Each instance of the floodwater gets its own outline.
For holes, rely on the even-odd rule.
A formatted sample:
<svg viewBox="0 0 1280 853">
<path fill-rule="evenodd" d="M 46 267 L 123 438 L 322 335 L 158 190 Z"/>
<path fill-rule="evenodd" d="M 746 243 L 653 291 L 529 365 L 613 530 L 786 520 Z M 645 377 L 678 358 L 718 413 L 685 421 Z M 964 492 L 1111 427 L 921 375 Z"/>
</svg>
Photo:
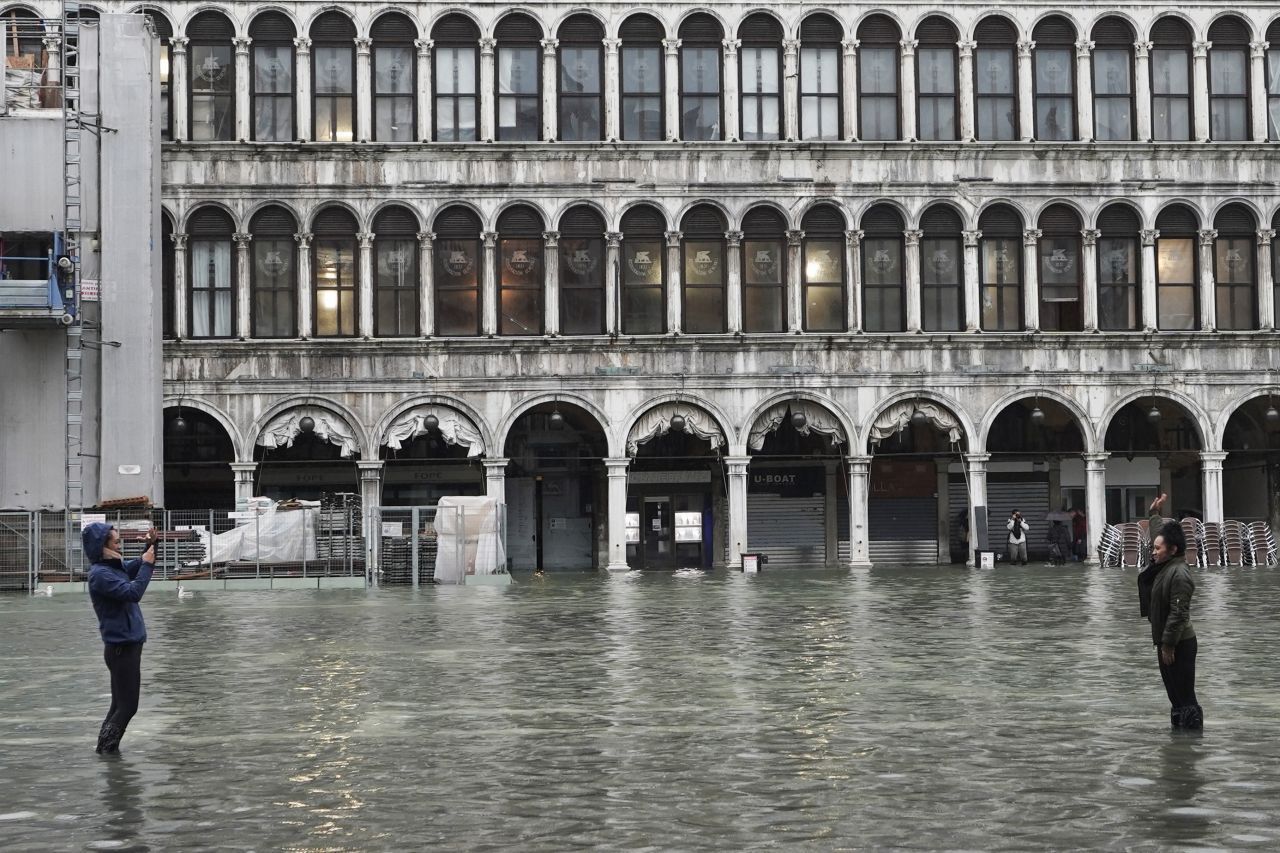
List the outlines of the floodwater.
<svg viewBox="0 0 1280 853">
<path fill-rule="evenodd" d="M 1207 724 L 1202 736 L 1173 734 L 1146 622 L 1138 617 L 1133 572 L 1032 566 L 981 572 L 945 568 L 802 572 L 520 576 L 512 587 L 310 592 L 260 591 L 148 596 L 143 704 L 116 758 L 92 752 L 108 686 L 88 601 L 82 594 L 0 598 L 0 848 L 8 850 L 409 850 L 433 846 L 451 850 L 1046 849 L 1275 849 L 1280 846 L 1280 569 L 1213 570 L 1199 574 L 1194 616 L 1200 639 L 1199 690 Z"/>
</svg>

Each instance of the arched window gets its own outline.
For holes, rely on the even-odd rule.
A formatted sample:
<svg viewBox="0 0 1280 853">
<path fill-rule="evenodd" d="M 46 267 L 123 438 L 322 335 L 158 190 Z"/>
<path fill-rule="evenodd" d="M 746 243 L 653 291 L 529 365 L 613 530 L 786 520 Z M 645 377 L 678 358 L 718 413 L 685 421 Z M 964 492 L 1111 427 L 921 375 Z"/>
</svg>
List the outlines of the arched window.
<svg viewBox="0 0 1280 853">
<path fill-rule="evenodd" d="M 319 142 L 351 142 L 355 137 L 355 47 L 356 29 L 351 19 L 341 12 L 331 11 L 323 14 L 311 25 L 310 36 L 313 42 L 314 139 Z"/>
<path fill-rule="evenodd" d="M 1212 45 L 1208 55 L 1209 71 L 1210 138 L 1215 141 L 1242 141 L 1250 138 L 1250 71 L 1249 64 L 1250 32 L 1247 24 L 1235 16 L 1224 16 L 1213 22 L 1209 29 L 1208 38 Z"/>
<path fill-rule="evenodd" d="M 295 27 L 288 17 L 279 12 L 267 11 L 256 16 L 250 26 L 253 50 L 252 97 L 254 123 L 253 138 L 257 141 L 289 141 L 295 138 L 294 128 L 295 112 L 294 49 Z"/>
<path fill-rule="evenodd" d="M 159 40 L 159 63 L 160 117 L 161 139 L 167 141 L 173 138 L 171 94 L 171 41 L 173 37 L 172 23 L 164 13 L 155 8 L 146 8 L 138 10 L 151 20 Z"/>
<path fill-rule="evenodd" d="M 329 207 L 317 215 L 313 227 L 314 327 L 313 334 L 317 337 L 351 337 L 357 334 L 359 310 L 358 268 L 356 242 L 357 223 L 349 212 L 339 207 Z"/>
<path fill-rule="evenodd" d="M 404 14 L 392 12 L 381 15 L 373 24 L 371 31 L 372 44 L 373 108 L 373 139 L 380 142 L 409 142 L 415 138 L 416 120 L 415 98 L 416 60 L 415 40 L 418 36 L 416 25 Z"/>
<path fill-rule="evenodd" d="M 922 329 L 927 332 L 942 332 L 961 331 L 965 328 L 962 223 L 960 216 L 951 208 L 945 205 L 934 205 L 923 214 L 921 221 L 920 266 L 922 310 Z"/>
<path fill-rule="evenodd" d="M 540 45 L 543 35 L 540 25 L 529 16 L 517 13 L 508 15 L 499 22 L 495 31 L 497 42 L 497 141 L 537 141 L 541 136 L 541 102 Z"/>
<path fill-rule="evenodd" d="M 189 48 L 190 107 L 191 137 L 192 141 L 229 141 L 235 138 L 235 68 L 232 41 L 235 29 L 222 13 L 207 11 L 199 14 L 188 24 L 186 34 L 190 41 Z"/>
<path fill-rule="evenodd" d="M 477 215 L 468 208 L 453 205 L 437 215 L 433 227 L 436 238 L 433 245 L 433 276 L 436 334 L 442 336 L 477 336 L 481 330 L 480 284 L 482 280 L 483 258 L 481 247 L 481 224 Z"/>
<path fill-rule="evenodd" d="M 626 141 L 658 141 L 664 138 L 663 88 L 664 80 L 663 41 L 665 34 L 662 24 L 650 15 L 637 14 L 626 18 L 620 29 L 621 88 L 621 136 Z"/>
<path fill-rule="evenodd" d="M 981 246 L 980 258 L 982 291 L 982 330 L 987 331 L 1018 331 L 1023 328 L 1022 303 L 1022 248 L 1023 222 L 1016 210 L 1006 205 L 994 205 L 983 212 L 980 218 Z"/>
<path fill-rule="evenodd" d="M 841 133 L 841 91 L 843 29 L 840 23 L 830 15 L 818 13 L 805 17 L 800 26 L 800 77 L 799 86 L 801 138 L 807 140 L 838 140 Z"/>
<path fill-rule="evenodd" d="M 1009 20 L 997 15 L 982 19 L 975 31 L 974 82 L 976 118 L 975 129 L 977 139 L 987 141 L 1005 141 L 1017 139 L 1018 131 L 1017 70 L 1016 48 L 1018 40 L 1017 30 Z"/>
<path fill-rule="evenodd" d="M 544 225 L 541 216 L 532 208 L 526 205 L 517 205 L 507 209 L 500 215 L 497 225 L 499 244 L 499 333 L 503 335 L 543 335 L 544 305 Z"/>
<path fill-rule="evenodd" d="M 748 332 L 783 332 L 786 326 L 786 222 L 780 213 L 772 208 L 761 206 L 748 211 L 742 222 L 743 236 L 740 265 L 743 287 L 743 331 Z"/>
<path fill-rule="evenodd" d="M 559 50 L 559 139 L 566 141 L 589 141 L 602 139 L 604 102 L 603 91 L 603 26 L 591 15 L 580 14 L 569 17 L 558 30 Z"/>
<path fill-rule="evenodd" d="M 191 338 L 230 338 L 235 328 L 235 301 L 236 273 L 232 248 L 233 222 L 230 216 L 220 208 L 204 207 L 192 214 L 187 227 L 190 244 L 189 258 L 190 318 Z"/>
<path fill-rule="evenodd" d="M 905 332 L 904 222 L 900 214 L 889 205 L 881 204 L 873 207 L 863 216 L 861 227 L 864 233 L 862 248 L 862 270 L 864 330 L 868 332 Z"/>
<path fill-rule="evenodd" d="M 721 140 L 722 136 L 721 68 L 723 31 L 719 23 L 712 16 L 702 13 L 690 15 L 679 27 L 680 51 L 680 88 L 681 138 L 687 141 Z"/>
<path fill-rule="evenodd" d="M 1040 326 L 1045 331 L 1081 331 L 1083 327 L 1081 299 L 1082 287 L 1082 267 L 1081 262 L 1082 225 L 1079 215 L 1067 205 L 1057 204 L 1049 207 L 1041 215 L 1037 226 L 1042 232 L 1038 245 L 1038 263 L 1040 294 Z"/>
<path fill-rule="evenodd" d="M 1257 328 L 1257 311 L 1256 234 L 1258 227 L 1254 214 L 1242 204 L 1230 204 L 1219 211 L 1214 220 L 1214 228 L 1217 232 L 1215 243 L 1215 273 L 1216 325 L 1219 330 L 1248 330 Z"/>
<path fill-rule="evenodd" d="M 1133 139 L 1134 116 L 1133 47 L 1135 36 L 1133 29 L 1123 18 L 1113 16 L 1102 19 L 1094 26 L 1091 37 L 1095 44 L 1092 59 L 1094 138 L 1099 141 L 1128 141 Z"/>
<path fill-rule="evenodd" d="M 1183 22 L 1171 15 L 1156 21 L 1151 32 L 1152 49 L 1150 59 L 1153 104 L 1152 108 L 1153 138 L 1158 141 L 1186 141 L 1191 139 L 1192 130 L 1191 59 L 1192 30 Z"/>
<path fill-rule="evenodd" d="M 559 304 L 561 333 L 567 335 L 591 335 L 604 333 L 606 271 L 604 237 L 605 224 L 602 216 L 594 209 L 581 204 L 565 212 L 560 221 L 559 256 Z"/>
<path fill-rule="evenodd" d="M 803 241 L 803 298 L 804 310 L 803 327 L 806 332 L 846 332 L 845 291 L 845 236 L 846 224 L 842 213 L 834 205 L 820 204 L 810 209 L 802 219 Z"/>
<path fill-rule="evenodd" d="M 1273 297 L 1274 313 L 1277 319 L 1276 326 L 1280 329 L 1280 255 L 1273 243 L 1272 254 Z M 1271 228 L 1280 234 L 1280 212 L 1278 212 L 1273 220 Z"/>
<path fill-rule="evenodd" d="M 1075 76 L 1075 51 L 1076 33 L 1071 23 L 1065 17 L 1053 16 L 1043 20 L 1035 27 L 1032 36 L 1035 46 L 1033 72 L 1036 127 L 1035 139 L 1042 141 L 1065 141 L 1076 139 Z"/>
<path fill-rule="evenodd" d="M 1267 139 L 1271 141 L 1280 141 L 1280 18 L 1268 27 L 1266 39 L 1269 45 L 1266 56 L 1267 101 L 1268 107 L 1268 130 Z"/>
<path fill-rule="evenodd" d="M 958 140 L 958 63 L 957 52 L 958 32 L 951 22 L 939 16 L 933 16 L 922 22 L 917 30 L 917 49 L 918 135 L 921 140 Z"/>
<path fill-rule="evenodd" d="M 779 139 L 781 135 L 781 87 L 782 69 L 781 44 L 784 32 L 777 19 L 767 13 L 756 13 L 747 17 L 739 27 L 740 51 L 741 134 L 742 141 L 762 141 Z"/>
<path fill-rule="evenodd" d="M 1140 249 L 1139 242 L 1141 226 L 1139 216 L 1126 204 L 1112 204 L 1105 208 L 1098 217 L 1098 228 L 1100 234 L 1097 244 L 1098 311 L 1099 329 L 1111 331 L 1133 331 L 1139 328 Z"/>
<path fill-rule="evenodd" d="M 684 330 L 689 333 L 721 333 L 725 331 L 727 315 L 725 245 L 726 223 L 720 211 L 709 205 L 698 205 L 687 212 L 680 223 L 683 236 L 683 304 Z"/>
<path fill-rule="evenodd" d="M 860 110 L 859 133 L 862 140 L 896 140 L 900 138 L 899 123 L 899 71 L 900 31 L 897 25 L 885 15 L 877 14 L 866 18 L 857 29 L 859 66 L 858 75 Z"/>
<path fill-rule="evenodd" d="M 375 334 L 381 337 L 416 336 L 419 330 L 419 270 L 417 235 L 419 224 L 415 215 L 407 207 L 391 206 L 380 211 L 374 220 L 375 310 Z"/>
<path fill-rule="evenodd" d="M 254 239 L 251 244 L 253 261 L 250 274 L 252 335 L 256 338 L 283 338 L 297 336 L 298 330 L 295 305 L 297 289 L 295 255 L 296 251 L 294 234 L 298 230 L 293 215 L 283 208 L 275 205 L 261 209 L 251 220 L 250 229 Z"/>
<path fill-rule="evenodd" d="M 622 259 L 622 333 L 628 335 L 661 334 L 666 331 L 666 255 L 664 239 L 667 223 L 659 210 L 646 205 L 629 208 L 621 219 L 623 238 L 621 249 Z"/>
<path fill-rule="evenodd" d="M 1195 330 L 1199 328 L 1199 273 L 1197 259 L 1198 218 L 1194 211 L 1184 205 L 1175 204 L 1162 210 L 1156 221 L 1156 228 L 1159 232 L 1156 247 L 1157 262 L 1156 267 L 1158 329 L 1163 330 Z"/>
<path fill-rule="evenodd" d="M 175 283 L 175 253 L 173 241 L 174 228 L 169 213 L 161 211 L 162 235 L 161 257 L 162 263 L 162 338 L 173 340 L 176 336 L 175 299 L 174 289 Z"/>
<path fill-rule="evenodd" d="M 4 44 L 0 46 L 0 54 L 6 57 L 15 56 L 24 58 L 20 65 L 26 66 L 29 58 L 31 68 L 41 67 L 40 57 L 43 49 L 44 23 L 35 13 L 27 9 L 13 7 L 0 12 L 0 34 L 3 38 Z M 17 68 L 20 63 L 13 63 L 13 67 Z"/>
<path fill-rule="evenodd" d="M 450 14 L 441 19 L 431 30 L 434 43 L 434 72 L 432 79 L 434 90 L 433 131 L 435 140 L 443 142 L 472 142 L 478 139 L 478 92 L 479 66 L 478 47 L 479 31 L 475 23 L 461 14 Z"/>
</svg>

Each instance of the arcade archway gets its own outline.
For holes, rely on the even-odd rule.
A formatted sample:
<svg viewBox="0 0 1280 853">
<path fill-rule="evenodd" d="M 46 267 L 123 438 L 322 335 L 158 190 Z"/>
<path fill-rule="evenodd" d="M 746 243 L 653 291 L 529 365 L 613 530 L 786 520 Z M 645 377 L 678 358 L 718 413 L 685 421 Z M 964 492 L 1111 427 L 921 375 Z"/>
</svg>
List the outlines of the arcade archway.
<svg viewBox="0 0 1280 853">
<path fill-rule="evenodd" d="M 1223 518 L 1245 521 L 1267 521 L 1273 529 L 1280 529 L 1280 404 L 1280 397 L 1265 394 L 1247 401 L 1233 412 L 1227 422 L 1223 438 L 1223 449 L 1227 454 L 1223 464 Z"/>
<path fill-rule="evenodd" d="M 442 496 L 476 496 L 485 494 L 484 471 L 481 462 L 487 449 L 479 429 L 467 416 L 447 406 L 424 403 L 403 412 L 388 425 L 381 439 L 380 456 L 384 463 L 382 474 L 382 506 L 435 506 Z"/>
<path fill-rule="evenodd" d="M 269 421 L 256 438 L 254 456 L 257 466 L 254 494 L 279 500 L 292 499 L 342 502 L 343 496 L 349 496 L 347 503 L 357 503 L 360 495 L 360 481 L 356 463 L 360 458 L 360 446 L 356 431 L 343 417 L 330 410 L 316 406 L 300 406 L 282 412 Z"/>
<path fill-rule="evenodd" d="M 1171 496 L 1164 512 L 1174 518 L 1194 517 L 1203 518 L 1205 512 L 1200 453 L 1203 448 L 1202 438 L 1192 415 L 1177 401 L 1154 393 L 1129 402 L 1114 415 L 1106 430 L 1104 446 L 1109 455 L 1106 464 L 1106 521 L 1111 524 L 1144 520 L 1152 499 L 1163 492 Z"/>
<path fill-rule="evenodd" d="M 165 509 L 188 510 L 228 509 L 235 506 L 234 476 L 231 463 L 235 461 L 233 440 L 215 417 L 201 410 L 178 404 L 164 409 L 164 473 Z"/>
</svg>

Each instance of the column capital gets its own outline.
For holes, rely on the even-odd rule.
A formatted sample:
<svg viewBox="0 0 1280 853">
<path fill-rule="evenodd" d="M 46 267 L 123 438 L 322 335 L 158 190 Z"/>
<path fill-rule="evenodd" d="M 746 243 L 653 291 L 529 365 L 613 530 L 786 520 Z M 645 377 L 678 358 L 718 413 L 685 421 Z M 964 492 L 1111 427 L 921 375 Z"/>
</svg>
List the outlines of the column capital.
<svg viewBox="0 0 1280 853">
<path fill-rule="evenodd" d="M 540 40 L 540 43 L 543 49 L 544 58 L 555 58 L 559 43 L 559 40 L 554 38 Z"/>
<path fill-rule="evenodd" d="M 363 461 L 356 462 L 362 480 L 374 479 L 380 477 L 385 464 L 383 460 L 373 460 Z"/>
<path fill-rule="evenodd" d="M 61 47 L 62 41 L 60 36 L 56 34 L 42 36 L 42 42 L 45 49 L 52 53 L 59 51 Z"/>
<path fill-rule="evenodd" d="M 679 248 L 684 235 L 682 231 L 667 231 L 665 234 L 667 248 Z"/>
<path fill-rule="evenodd" d="M 1108 452 L 1087 452 L 1082 454 L 1087 469 L 1096 471 L 1104 468 L 1106 461 L 1112 455 Z"/>
<path fill-rule="evenodd" d="M 630 457 L 615 457 L 613 458 L 606 458 L 603 460 L 608 470 L 609 477 L 618 476 L 625 476 L 626 471 L 631 461 Z"/>
<path fill-rule="evenodd" d="M 189 43 L 189 37 L 174 37 L 169 40 L 171 51 L 175 54 L 185 54 Z"/>
<path fill-rule="evenodd" d="M 243 36 L 238 36 L 232 39 L 236 55 L 247 55 L 253 40 L 252 38 Z"/>
<path fill-rule="evenodd" d="M 1200 246 L 1205 247 L 1212 246 L 1219 235 L 1217 229 L 1202 229 L 1198 231 L 1199 242 Z"/>
<path fill-rule="evenodd" d="M 436 233 L 432 231 L 419 231 L 416 235 L 422 249 L 424 250 L 430 250 L 434 241 L 436 238 Z"/>
<path fill-rule="evenodd" d="M 675 38 L 677 39 L 663 39 L 662 43 L 665 50 L 665 55 L 670 56 L 676 55 L 682 43 L 681 39 Z"/>
<path fill-rule="evenodd" d="M 722 44 L 726 57 L 732 56 L 736 55 L 742 43 L 740 39 L 723 39 Z"/>
<path fill-rule="evenodd" d="M 169 235 L 170 240 L 173 242 L 175 250 L 185 250 L 188 239 L 188 234 L 175 232 Z"/>
<path fill-rule="evenodd" d="M 727 242 L 727 248 L 731 249 L 735 249 L 739 248 L 744 236 L 744 232 L 740 231 L 725 231 L 725 238 Z"/>
<path fill-rule="evenodd" d="M 971 58 L 974 50 L 977 46 L 977 42 L 969 40 L 962 40 L 957 43 L 957 45 L 960 59 Z"/>
<path fill-rule="evenodd" d="M 1160 235 L 1159 229 L 1141 229 L 1140 234 L 1141 240 L 1144 247 L 1154 246 Z"/>
<path fill-rule="evenodd" d="M 1206 58 L 1209 50 L 1212 46 L 1212 41 L 1198 41 L 1193 43 L 1194 57 L 1198 59 Z"/>
<path fill-rule="evenodd" d="M 368 249 L 372 247 L 375 236 L 374 232 L 360 232 L 356 235 L 361 249 Z"/>
<path fill-rule="evenodd" d="M 864 230 L 856 229 L 844 231 L 847 248 L 858 248 L 865 234 Z"/>
<path fill-rule="evenodd" d="M 1251 54 L 1251 58 L 1256 60 L 1257 59 L 1265 59 L 1265 53 L 1270 46 L 1268 41 L 1250 42 Z"/>
<path fill-rule="evenodd" d="M 907 248 L 913 248 L 918 247 L 923 236 L 924 232 L 918 229 L 909 229 L 904 232 L 905 244 Z"/>
<path fill-rule="evenodd" d="M 1277 231 L 1273 229 L 1261 229 L 1257 231 L 1258 245 L 1261 247 L 1270 247 Z"/>
<path fill-rule="evenodd" d="M 492 56 L 495 50 L 497 42 L 496 38 L 490 37 L 483 37 L 479 39 L 479 45 L 482 56 L 487 55 Z"/>
<path fill-rule="evenodd" d="M 966 230 L 961 232 L 965 248 L 976 248 L 979 244 L 983 232 L 980 230 Z"/>
<path fill-rule="evenodd" d="M 1101 231 L 1098 229 L 1083 229 L 1081 232 L 1083 240 L 1083 245 L 1086 247 L 1094 247 L 1101 235 Z"/>
<path fill-rule="evenodd" d="M 860 45 L 860 40 L 856 39 L 851 39 L 847 40 L 843 40 L 841 43 L 846 58 L 851 58 L 855 56 L 857 50 Z"/>
<path fill-rule="evenodd" d="M 1020 59 L 1029 59 L 1036 43 L 1037 42 L 1028 40 L 1029 41 L 1021 41 L 1017 42 L 1018 55 Z"/>
<path fill-rule="evenodd" d="M 905 58 L 909 58 L 914 56 L 919 43 L 918 40 L 902 40 L 900 43 L 901 55 Z"/>
<path fill-rule="evenodd" d="M 297 51 L 303 54 L 309 53 L 312 43 L 312 41 L 309 37 L 303 36 L 293 38 L 293 42 Z"/>
<path fill-rule="evenodd" d="M 253 238 L 253 234 L 245 232 L 237 232 L 232 235 L 232 237 L 238 248 L 246 249 Z"/>
<path fill-rule="evenodd" d="M 751 456 L 725 456 L 721 458 L 723 462 L 729 469 L 731 474 L 745 474 L 752 458 Z"/>
<path fill-rule="evenodd" d="M 505 469 L 510 462 L 510 459 L 506 457 L 485 457 L 481 460 L 487 474 L 500 473 Z"/>
<path fill-rule="evenodd" d="M 799 247 L 805 236 L 805 231 L 801 230 L 788 230 L 786 234 L 788 245 L 792 247 Z"/>
<path fill-rule="evenodd" d="M 1154 47 L 1154 43 L 1150 41 L 1138 41 L 1134 43 L 1135 58 L 1140 59 L 1147 59 L 1152 48 Z"/>
<path fill-rule="evenodd" d="M 498 236 L 497 232 L 489 231 L 484 231 L 481 235 L 484 248 L 487 249 L 491 249 L 496 248 Z"/>
<path fill-rule="evenodd" d="M 1229 454 L 1224 451 L 1201 451 L 1199 455 L 1201 463 L 1204 468 L 1212 470 L 1216 469 L 1220 470 L 1223 463 Z"/>
<path fill-rule="evenodd" d="M 868 473 L 873 460 L 873 456 L 867 455 L 851 455 L 846 458 L 846 465 L 850 474 L 860 474 L 864 475 Z"/>
<path fill-rule="evenodd" d="M 1023 241 L 1024 247 L 1035 247 L 1043 235 L 1042 229 L 1026 229 L 1023 233 Z"/>
<path fill-rule="evenodd" d="M 1076 41 L 1075 45 L 1077 53 L 1077 58 L 1081 60 L 1088 60 L 1092 52 L 1096 46 L 1096 42 L 1088 39 Z"/>
<path fill-rule="evenodd" d="M 301 249 L 308 249 L 314 236 L 314 234 L 310 232 L 303 232 L 299 233 L 295 233 L 294 238 Z"/>
<path fill-rule="evenodd" d="M 372 39 L 365 37 L 356 37 L 354 42 L 358 55 L 369 55 L 372 43 Z"/>
<path fill-rule="evenodd" d="M 605 235 L 606 245 L 608 249 L 618 249 L 624 236 L 622 232 L 606 232 Z"/>
<path fill-rule="evenodd" d="M 229 464 L 231 469 L 235 474 L 240 475 L 251 474 L 255 472 L 258 466 L 258 462 L 230 462 Z"/>
<path fill-rule="evenodd" d="M 434 41 L 430 39 L 415 39 L 413 42 L 418 52 L 419 57 L 425 57 L 430 55 L 430 53 L 434 46 Z"/>
<path fill-rule="evenodd" d="M 543 231 L 544 247 L 548 249 L 556 249 L 558 246 L 558 241 L 560 237 L 560 231 Z"/>
<path fill-rule="evenodd" d="M 784 39 L 782 44 L 784 49 L 784 56 L 794 57 L 797 53 L 801 43 L 799 39 Z"/>
<path fill-rule="evenodd" d="M 606 55 L 616 54 L 622 43 L 621 38 L 608 38 L 602 39 Z"/>
<path fill-rule="evenodd" d="M 966 463 L 971 466 L 984 466 L 990 459 L 992 454 L 985 452 L 979 453 L 964 453 L 963 458 Z"/>
</svg>

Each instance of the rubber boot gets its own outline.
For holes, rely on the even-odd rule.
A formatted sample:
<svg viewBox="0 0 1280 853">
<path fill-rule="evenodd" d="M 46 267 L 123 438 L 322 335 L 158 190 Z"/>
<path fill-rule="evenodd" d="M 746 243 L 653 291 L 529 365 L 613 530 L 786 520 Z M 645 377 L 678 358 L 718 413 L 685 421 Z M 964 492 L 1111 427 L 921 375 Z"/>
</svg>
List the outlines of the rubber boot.
<svg viewBox="0 0 1280 853">
<path fill-rule="evenodd" d="M 108 722 L 104 721 L 100 727 L 95 753 L 102 754 L 104 750 L 104 742 L 105 742 L 109 726 Z"/>
<path fill-rule="evenodd" d="M 1185 706 L 1182 710 L 1182 715 L 1181 726 L 1188 730 L 1202 730 L 1203 726 L 1203 714 L 1201 706 L 1197 705 Z"/>
<path fill-rule="evenodd" d="M 117 754 L 119 750 L 119 745 L 124 733 L 124 729 L 113 724 L 105 724 L 102 737 L 100 739 L 97 751 L 100 753 L 113 754 Z"/>
<path fill-rule="evenodd" d="M 1183 709 L 1180 707 L 1172 707 L 1170 713 L 1170 723 L 1172 728 L 1179 729 L 1183 727 L 1182 723 L 1183 717 Z"/>
</svg>

